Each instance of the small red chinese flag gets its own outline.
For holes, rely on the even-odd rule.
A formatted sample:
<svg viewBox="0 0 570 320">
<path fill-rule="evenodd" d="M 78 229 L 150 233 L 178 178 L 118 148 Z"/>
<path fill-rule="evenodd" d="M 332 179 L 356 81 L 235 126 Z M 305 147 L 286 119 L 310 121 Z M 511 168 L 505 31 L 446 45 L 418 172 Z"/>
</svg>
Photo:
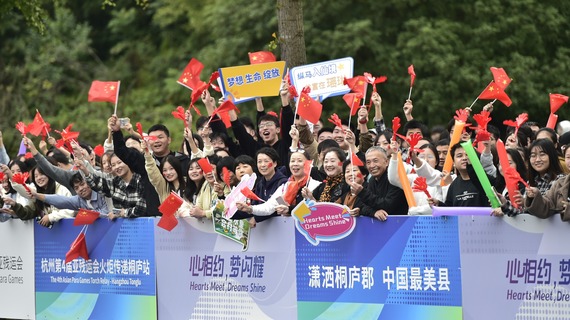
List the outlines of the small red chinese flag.
<svg viewBox="0 0 570 320">
<path fill-rule="evenodd" d="M 88 94 L 88 102 L 107 102 L 116 103 L 117 101 L 119 90 L 120 82 L 118 81 L 105 82 L 97 80 L 93 81 Z"/>
<path fill-rule="evenodd" d="M 349 79 L 345 78 L 344 80 L 344 84 L 348 85 L 352 92 L 357 93 L 364 95 L 366 90 L 366 87 L 368 83 L 366 77 L 365 77 L 361 75 Z"/>
<path fill-rule="evenodd" d="M 364 164 L 360 158 L 353 152 L 351 152 L 351 161 L 353 165 L 360 166 L 364 166 Z"/>
<path fill-rule="evenodd" d="M 413 64 L 408 67 L 408 72 L 410 76 L 410 87 L 412 87 L 414 83 L 416 76 L 414 69 L 414 68 Z"/>
<path fill-rule="evenodd" d="M 232 187 L 230 186 L 231 182 L 230 170 L 225 167 L 223 167 L 222 170 L 222 178 L 225 184 L 229 187 Z"/>
<path fill-rule="evenodd" d="M 205 174 L 209 173 L 213 171 L 213 167 L 212 166 L 207 158 L 202 158 L 197 161 L 204 174 Z"/>
<path fill-rule="evenodd" d="M 160 219 L 157 225 L 157 226 L 162 228 L 168 231 L 170 231 L 175 227 L 178 225 L 178 219 L 173 215 L 163 215 Z"/>
<path fill-rule="evenodd" d="M 219 114 L 223 112 L 227 112 L 226 113 L 232 110 L 234 110 L 237 112 L 239 112 L 239 110 L 232 101 L 228 99 L 229 100 L 224 101 L 220 106 L 213 111 L 211 116 L 213 117 L 214 115 Z"/>
<path fill-rule="evenodd" d="M 548 96 L 550 96 L 550 103 L 551 113 L 553 113 L 557 112 L 562 105 L 568 102 L 569 98 L 570 97 L 560 94 L 552 94 L 552 93 Z"/>
<path fill-rule="evenodd" d="M 92 224 L 99 216 L 99 212 L 91 210 L 83 209 L 84 208 L 80 209 L 75 218 L 74 221 L 73 225 L 75 226 L 86 225 Z"/>
<path fill-rule="evenodd" d="M 75 239 L 71 245 L 70 249 L 66 254 L 65 258 L 65 262 L 66 264 L 77 258 L 81 257 L 85 259 L 85 260 L 89 260 L 88 252 L 86 244 L 85 236 L 85 232 L 80 232 L 80 233 L 76 239 Z"/>
<path fill-rule="evenodd" d="M 511 80 L 508 76 L 503 68 L 490 67 L 490 69 L 492 73 L 494 78 L 494 82 L 504 90 L 510 84 Z"/>
<path fill-rule="evenodd" d="M 218 114 L 224 124 L 226 128 L 230 128 L 231 126 L 231 120 L 228 112 L 225 112 L 223 111 Z"/>
<path fill-rule="evenodd" d="M 201 62 L 194 58 L 192 58 L 185 68 L 183 72 L 179 78 L 177 82 L 182 85 L 190 89 L 195 90 L 197 89 L 205 83 L 200 80 L 200 74 L 204 67 L 204 66 Z"/>
<path fill-rule="evenodd" d="M 487 100 L 492 100 L 496 99 L 500 101 L 508 107 L 512 104 L 511 100 L 501 87 L 498 85 L 493 81 L 492 81 L 483 92 L 479 95 L 478 99 Z"/>
<path fill-rule="evenodd" d="M 258 52 L 248 53 L 250 62 L 250 64 L 257 64 L 264 63 L 273 62 L 277 61 L 275 56 L 272 52 L 266 51 L 260 51 Z"/>
<path fill-rule="evenodd" d="M 321 117 L 322 111 L 322 105 L 318 102 L 310 97 L 307 93 L 301 92 L 298 104 L 297 113 L 302 117 L 308 121 L 312 123 L 317 123 Z"/>
<path fill-rule="evenodd" d="M 358 93 L 348 93 L 343 96 L 343 99 L 351 110 L 351 114 L 352 116 L 356 115 L 360 106 L 360 102 L 362 98 L 362 94 Z"/>
<path fill-rule="evenodd" d="M 33 122 L 29 124 L 27 129 L 29 133 L 35 136 L 38 136 L 46 131 L 46 123 L 40 113 L 37 111 L 35 116 Z"/>
<path fill-rule="evenodd" d="M 184 200 L 176 193 L 175 192 L 171 192 L 170 194 L 163 202 L 158 208 L 160 212 L 164 215 L 174 215 L 183 203 Z"/>
<path fill-rule="evenodd" d="M 304 167 L 304 172 L 305 176 L 309 177 L 311 172 L 311 169 L 313 165 L 313 161 L 311 160 L 305 160 Z"/>
<path fill-rule="evenodd" d="M 264 202 L 264 200 L 263 200 L 252 191 L 249 187 L 246 186 L 239 191 L 246 197 L 251 200 L 261 201 Z"/>
</svg>

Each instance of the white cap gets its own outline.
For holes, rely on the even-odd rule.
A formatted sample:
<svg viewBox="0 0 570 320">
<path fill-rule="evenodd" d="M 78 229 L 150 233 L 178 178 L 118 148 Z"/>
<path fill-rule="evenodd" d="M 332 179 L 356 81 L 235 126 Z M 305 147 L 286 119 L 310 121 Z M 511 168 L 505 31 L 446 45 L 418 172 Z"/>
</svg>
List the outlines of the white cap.
<svg viewBox="0 0 570 320">
<path fill-rule="evenodd" d="M 570 121 L 566 120 L 562 120 L 564 121 L 560 121 L 557 126 L 557 131 L 558 135 L 562 135 L 565 133 L 570 131 Z"/>
</svg>

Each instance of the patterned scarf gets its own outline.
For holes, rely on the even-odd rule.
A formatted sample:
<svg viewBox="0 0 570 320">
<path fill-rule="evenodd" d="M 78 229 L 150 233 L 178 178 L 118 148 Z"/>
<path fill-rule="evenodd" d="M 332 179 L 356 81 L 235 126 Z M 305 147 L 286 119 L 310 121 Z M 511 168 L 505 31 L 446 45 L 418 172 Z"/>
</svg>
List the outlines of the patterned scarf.
<svg viewBox="0 0 570 320">
<path fill-rule="evenodd" d="M 343 174 L 340 174 L 335 177 L 329 178 L 328 177 L 325 183 L 325 186 L 320 196 L 319 202 L 331 202 L 332 190 L 343 182 L 344 176 Z"/>
</svg>

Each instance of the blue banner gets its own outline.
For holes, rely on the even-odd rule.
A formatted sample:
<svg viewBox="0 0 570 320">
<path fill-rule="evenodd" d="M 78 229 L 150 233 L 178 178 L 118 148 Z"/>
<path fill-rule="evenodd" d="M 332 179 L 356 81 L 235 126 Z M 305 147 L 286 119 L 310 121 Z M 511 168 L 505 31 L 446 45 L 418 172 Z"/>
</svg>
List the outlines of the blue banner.
<svg viewBox="0 0 570 320">
<path fill-rule="evenodd" d="M 296 300 L 294 222 L 291 218 L 276 217 L 258 224 L 250 233 L 248 249 L 242 252 L 243 245 L 216 233 L 211 220 L 190 218 L 180 219 L 177 227 L 170 232 L 156 227 L 156 242 L 159 319 L 166 319 L 295 319 L 297 312 Z"/>
<path fill-rule="evenodd" d="M 459 249 L 459 236 L 457 230 L 457 218 L 396 217 L 392 216 L 385 223 L 365 217 L 359 218 L 358 227 L 346 238 L 332 242 L 322 242 L 315 246 L 308 241 L 302 234 L 296 233 L 298 308 L 298 318 L 303 319 L 325 318 L 408 319 L 423 318 L 446 319 L 461 319 L 461 279 Z"/>
<path fill-rule="evenodd" d="M 154 218 L 140 218 L 136 219 L 98 220 L 86 229 L 85 236 L 90 260 L 85 261 L 82 257 L 65 264 L 65 255 L 83 227 L 73 225 L 73 220 L 67 219 L 60 221 L 49 229 L 36 224 L 34 232 L 35 236 L 36 312 L 37 318 L 58 319 L 68 318 L 81 319 L 124 319 L 128 318 L 149 319 L 156 318 L 156 282 L 154 248 Z"/>
</svg>

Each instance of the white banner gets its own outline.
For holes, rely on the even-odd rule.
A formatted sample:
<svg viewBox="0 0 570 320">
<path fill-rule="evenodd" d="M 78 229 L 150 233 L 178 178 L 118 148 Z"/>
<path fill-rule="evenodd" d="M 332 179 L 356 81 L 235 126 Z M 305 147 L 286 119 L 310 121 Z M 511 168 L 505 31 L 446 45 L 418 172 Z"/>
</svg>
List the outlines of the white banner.
<svg viewBox="0 0 570 320">
<path fill-rule="evenodd" d="M 34 220 L 22 221 L 18 219 L 11 219 L 5 222 L 0 222 L 0 318 L 29 319 L 35 319 L 34 266 Z"/>
</svg>

